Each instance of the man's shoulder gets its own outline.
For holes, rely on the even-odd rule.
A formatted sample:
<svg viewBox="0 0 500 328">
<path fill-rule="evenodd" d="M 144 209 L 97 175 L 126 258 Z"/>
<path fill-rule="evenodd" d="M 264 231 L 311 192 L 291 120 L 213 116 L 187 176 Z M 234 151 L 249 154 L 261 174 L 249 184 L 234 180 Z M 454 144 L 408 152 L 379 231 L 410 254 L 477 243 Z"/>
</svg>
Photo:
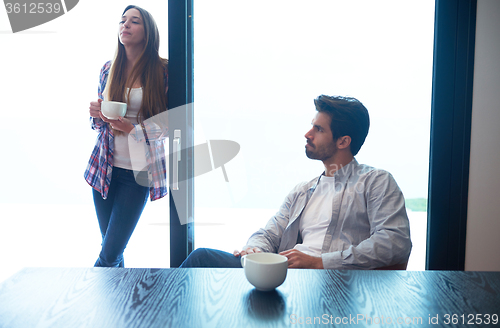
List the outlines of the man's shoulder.
<svg viewBox="0 0 500 328">
<path fill-rule="evenodd" d="M 354 173 L 359 176 L 369 177 L 373 177 L 375 178 L 377 177 L 381 178 L 386 177 L 392 177 L 391 173 L 384 169 L 374 167 L 369 165 L 363 164 L 358 164 L 354 169 Z"/>
<path fill-rule="evenodd" d="M 314 186 L 317 182 L 320 176 L 318 176 L 308 181 L 304 181 L 300 182 L 297 184 L 295 186 L 292 190 L 292 194 L 294 192 L 304 192 L 308 190 Z"/>
<path fill-rule="evenodd" d="M 356 177 L 353 181 L 357 188 L 360 188 L 360 185 L 363 185 L 365 190 L 380 189 L 388 189 L 396 191 L 401 191 L 395 179 L 391 173 L 387 170 L 363 164 L 359 164 L 355 169 L 354 176 Z"/>
</svg>

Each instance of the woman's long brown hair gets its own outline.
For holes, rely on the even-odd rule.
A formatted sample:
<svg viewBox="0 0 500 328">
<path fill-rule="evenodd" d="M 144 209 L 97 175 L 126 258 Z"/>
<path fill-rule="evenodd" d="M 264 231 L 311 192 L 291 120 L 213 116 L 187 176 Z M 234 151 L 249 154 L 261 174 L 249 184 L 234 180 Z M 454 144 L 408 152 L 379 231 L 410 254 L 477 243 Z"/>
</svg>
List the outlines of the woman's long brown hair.
<svg viewBox="0 0 500 328">
<path fill-rule="evenodd" d="M 167 70 L 168 61 L 159 56 L 159 33 L 156 23 L 151 15 L 145 10 L 134 5 L 130 5 L 125 8 L 122 15 L 130 9 L 137 9 L 141 14 L 144 26 L 146 39 L 146 43 L 143 51 L 134 65 L 129 76 L 125 76 L 126 53 L 125 48 L 119 39 L 116 54 L 111 67 L 107 91 L 108 100 L 123 102 L 130 97 L 130 89 L 126 95 L 126 86 L 131 87 L 139 79 L 143 90 L 143 95 L 141 107 L 138 113 L 137 118 L 139 123 L 160 113 L 167 109 L 167 100 L 165 92 L 166 88 L 164 78 L 165 71 Z"/>
</svg>

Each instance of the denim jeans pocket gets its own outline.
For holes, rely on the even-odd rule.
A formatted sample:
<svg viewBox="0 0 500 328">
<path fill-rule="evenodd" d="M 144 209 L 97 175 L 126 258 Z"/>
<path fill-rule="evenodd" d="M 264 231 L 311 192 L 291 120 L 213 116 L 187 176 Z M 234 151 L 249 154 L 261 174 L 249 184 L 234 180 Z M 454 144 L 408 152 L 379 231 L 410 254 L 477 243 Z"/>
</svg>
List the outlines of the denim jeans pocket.
<svg viewBox="0 0 500 328">
<path fill-rule="evenodd" d="M 149 187 L 151 186 L 151 182 L 149 178 L 149 174 L 148 171 L 134 171 L 135 180 L 140 186 Z"/>
</svg>

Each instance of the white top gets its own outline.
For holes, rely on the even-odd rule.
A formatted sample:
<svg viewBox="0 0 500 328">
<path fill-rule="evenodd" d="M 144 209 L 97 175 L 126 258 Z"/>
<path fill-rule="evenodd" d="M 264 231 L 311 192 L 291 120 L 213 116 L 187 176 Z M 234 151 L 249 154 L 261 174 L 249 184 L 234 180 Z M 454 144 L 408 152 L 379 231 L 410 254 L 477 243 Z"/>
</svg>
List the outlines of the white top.
<svg viewBox="0 0 500 328">
<path fill-rule="evenodd" d="M 332 206 L 335 193 L 335 178 L 333 177 L 321 176 L 319 183 L 309 202 L 305 208 L 300 223 L 299 229 L 304 243 L 295 245 L 295 249 L 312 256 L 321 256 L 322 247 L 326 233 L 332 217 Z"/>
<path fill-rule="evenodd" d="M 130 170 L 138 171 L 147 170 L 147 164 L 145 152 L 143 144 L 137 142 L 126 134 L 122 133 L 114 136 L 114 162 L 113 166 Z M 142 88 L 132 88 L 130 94 L 130 99 L 127 103 L 127 111 L 124 117 L 130 120 L 132 124 L 138 124 L 137 115 L 140 109 L 142 102 Z M 128 94 L 128 88 L 125 94 Z"/>
</svg>

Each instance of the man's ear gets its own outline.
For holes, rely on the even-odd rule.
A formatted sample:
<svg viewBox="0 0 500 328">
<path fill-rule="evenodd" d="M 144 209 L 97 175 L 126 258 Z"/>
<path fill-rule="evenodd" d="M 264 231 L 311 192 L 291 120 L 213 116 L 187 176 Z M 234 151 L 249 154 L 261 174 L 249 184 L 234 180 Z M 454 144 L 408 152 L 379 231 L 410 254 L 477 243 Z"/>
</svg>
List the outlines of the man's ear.
<svg viewBox="0 0 500 328">
<path fill-rule="evenodd" d="M 351 143 L 351 137 L 349 136 L 343 136 L 338 138 L 336 143 L 338 149 L 345 149 L 349 147 Z"/>
</svg>

